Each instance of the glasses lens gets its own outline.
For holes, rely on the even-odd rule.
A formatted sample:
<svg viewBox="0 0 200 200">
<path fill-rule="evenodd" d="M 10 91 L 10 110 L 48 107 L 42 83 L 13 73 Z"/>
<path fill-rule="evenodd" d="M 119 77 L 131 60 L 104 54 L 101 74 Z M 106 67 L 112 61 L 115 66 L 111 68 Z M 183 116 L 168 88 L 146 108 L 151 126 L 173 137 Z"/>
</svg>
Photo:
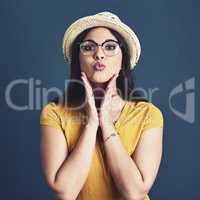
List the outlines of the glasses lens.
<svg viewBox="0 0 200 200">
<path fill-rule="evenodd" d="M 96 44 L 90 41 L 85 41 L 80 44 L 80 48 L 81 52 L 85 55 L 92 55 L 96 50 Z"/>
<path fill-rule="evenodd" d="M 111 56 L 117 54 L 119 50 L 119 44 L 117 42 L 111 41 L 107 41 L 109 42 L 105 42 L 103 46 L 105 54 L 109 56 Z"/>
</svg>

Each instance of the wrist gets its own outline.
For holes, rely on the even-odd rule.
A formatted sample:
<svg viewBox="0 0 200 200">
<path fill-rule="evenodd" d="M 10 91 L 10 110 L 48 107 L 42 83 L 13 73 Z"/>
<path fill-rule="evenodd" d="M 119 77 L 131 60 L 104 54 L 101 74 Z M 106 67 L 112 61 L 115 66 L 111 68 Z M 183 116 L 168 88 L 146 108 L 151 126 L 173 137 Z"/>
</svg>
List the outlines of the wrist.
<svg viewBox="0 0 200 200">
<path fill-rule="evenodd" d="M 95 119 L 95 120 L 91 118 L 89 118 L 86 123 L 86 125 L 97 126 L 98 128 L 99 124 L 99 121 Z"/>
<path fill-rule="evenodd" d="M 112 139 L 110 138 L 115 136 L 116 138 L 117 134 L 115 133 L 111 133 L 110 135 L 105 138 L 104 139 L 104 143 L 105 143 L 110 139 Z"/>
<path fill-rule="evenodd" d="M 101 128 L 103 132 L 108 132 L 108 133 L 116 131 L 115 130 L 115 128 L 113 124 L 111 123 L 105 123 L 101 125 Z"/>
<path fill-rule="evenodd" d="M 94 129 L 94 130 L 98 129 L 98 124 L 92 121 L 88 121 L 86 125 L 87 128 Z"/>
</svg>

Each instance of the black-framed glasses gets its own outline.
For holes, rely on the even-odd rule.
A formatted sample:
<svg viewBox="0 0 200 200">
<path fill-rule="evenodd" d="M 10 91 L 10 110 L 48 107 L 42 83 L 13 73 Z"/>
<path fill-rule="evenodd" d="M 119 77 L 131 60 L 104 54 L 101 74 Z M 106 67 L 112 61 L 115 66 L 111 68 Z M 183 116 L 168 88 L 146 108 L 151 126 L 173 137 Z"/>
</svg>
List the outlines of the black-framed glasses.
<svg viewBox="0 0 200 200">
<path fill-rule="evenodd" d="M 86 40 L 79 43 L 78 43 L 80 46 L 80 52 L 84 55 L 94 55 L 96 52 L 98 48 L 98 46 L 101 46 L 105 55 L 108 56 L 113 56 L 117 54 L 118 53 L 121 46 L 121 44 L 117 41 L 110 39 L 105 41 L 101 44 L 99 44 L 92 40 Z"/>
</svg>

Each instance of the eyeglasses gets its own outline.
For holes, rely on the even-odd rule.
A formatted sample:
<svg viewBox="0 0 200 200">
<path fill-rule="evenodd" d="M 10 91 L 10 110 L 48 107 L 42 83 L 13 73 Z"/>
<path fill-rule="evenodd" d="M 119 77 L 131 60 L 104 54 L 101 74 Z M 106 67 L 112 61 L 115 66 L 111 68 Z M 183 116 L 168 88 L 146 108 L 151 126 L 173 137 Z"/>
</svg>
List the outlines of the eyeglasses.
<svg viewBox="0 0 200 200">
<path fill-rule="evenodd" d="M 118 41 L 112 40 L 107 40 L 105 41 L 101 44 L 99 44 L 92 40 L 86 40 L 77 44 L 81 45 L 80 46 L 80 52 L 84 55 L 94 55 L 97 51 L 98 46 L 101 46 L 105 55 L 108 56 L 112 56 L 116 55 L 119 51 L 121 45 Z"/>
</svg>

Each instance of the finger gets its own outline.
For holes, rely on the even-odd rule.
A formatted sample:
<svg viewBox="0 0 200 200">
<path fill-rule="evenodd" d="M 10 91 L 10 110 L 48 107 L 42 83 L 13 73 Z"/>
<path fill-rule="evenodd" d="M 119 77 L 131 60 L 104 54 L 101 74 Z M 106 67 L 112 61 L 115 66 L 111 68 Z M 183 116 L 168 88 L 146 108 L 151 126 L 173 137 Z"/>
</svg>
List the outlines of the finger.
<svg viewBox="0 0 200 200">
<path fill-rule="evenodd" d="M 93 90 L 91 85 L 85 73 L 83 72 L 81 72 L 82 76 L 84 80 L 88 91 L 90 96 L 94 97 Z"/>
<path fill-rule="evenodd" d="M 106 91 L 105 95 L 104 96 L 105 99 L 108 100 L 112 98 L 112 96 L 114 89 L 113 87 L 109 87 Z"/>
<path fill-rule="evenodd" d="M 83 72 L 81 72 L 82 75 L 85 79 L 88 85 L 92 88 L 90 83 L 85 73 Z"/>
<path fill-rule="evenodd" d="M 114 74 L 112 78 L 110 80 L 107 87 L 109 88 L 113 86 L 118 76 L 118 74 Z"/>
<path fill-rule="evenodd" d="M 104 107 L 108 107 L 109 108 L 111 104 L 111 100 L 112 100 L 110 93 L 109 92 L 105 94 L 107 95 L 105 95 L 101 106 Z"/>
<path fill-rule="evenodd" d="M 87 83 L 85 79 L 83 78 L 85 77 L 81 77 L 83 81 L 83 82 L 86 92 L 87 97 L 89 98 L 93 97 L 93 93 L 90 87 Z"/>
<path fill-rule="evenodd" d="M 85 89 L 87 89 L 88 91 L 89 87 L 84 77 L 82 75 L 81 78 L 83 82 Z"/>
<path fill-rule="evenodd" d="M 89 88 L 87 89 L 92 89 L 90 84 L 88 82 L 85 76 L 83 75 L 81 76 L 82 80 L 84 80 L 85 85 Z"/>
<path fill-rule="evenodd" d="M 105 99 L 109 101 L 112 99 L 113 89 L 110 89 L 106 92 Z"/>
<path fill-rule="evenodd" d="M 90 92 L 93 93 L 92 88 L 90 84 L 87 80 L 85 76 L 81 76 L 82 80 L 83 80 L 85 85 Z"/>
<path fill-rule="evenodd" d="M 114 88 L 114 84 L 111 85 L 109 85 L 106 89 L 106 93 L 110 93 L 111 92 L 113 94 L 115 86 Z"/>
</svg>

